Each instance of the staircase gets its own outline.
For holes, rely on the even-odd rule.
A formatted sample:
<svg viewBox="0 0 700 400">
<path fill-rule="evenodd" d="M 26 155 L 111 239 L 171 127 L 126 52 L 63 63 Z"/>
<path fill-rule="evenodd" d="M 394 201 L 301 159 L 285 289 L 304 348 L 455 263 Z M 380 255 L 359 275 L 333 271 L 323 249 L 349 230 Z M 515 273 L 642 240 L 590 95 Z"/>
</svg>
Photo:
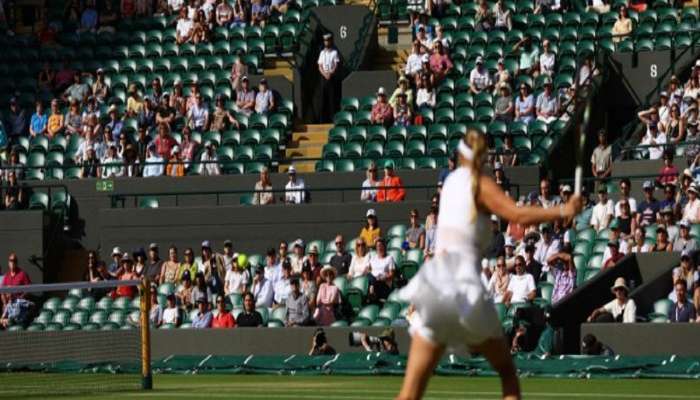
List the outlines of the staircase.
<svg viewBox="0 0 700 400">
<path fill-rule="evenodd" d="M 328 132 L 333 126 L 333 124 L 310 124 L 306 125 L 299 125 L 293 134 L 290 142 L 289 142 L 285 151 L 285 158 L 289 159 L 290 163 L 279 165 L 279 171 L 283 172 L 287 170 L 290 164 L 294 164 L 296 170 L 300 173 L 314 172 L 316 161 L 294 161 L 295 158 L 320 158 L 322 155 L 322 150 L 328 139 Z"/>
</svg>

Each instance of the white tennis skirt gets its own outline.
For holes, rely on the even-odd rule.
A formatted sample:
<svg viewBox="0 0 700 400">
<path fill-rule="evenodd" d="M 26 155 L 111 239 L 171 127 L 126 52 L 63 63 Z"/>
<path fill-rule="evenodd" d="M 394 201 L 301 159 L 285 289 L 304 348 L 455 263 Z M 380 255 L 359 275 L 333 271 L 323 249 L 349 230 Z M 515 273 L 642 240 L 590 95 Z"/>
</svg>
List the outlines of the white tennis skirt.
<svg viewBox="0 0 700 400">
<path fill-rule="evenodd" d="M 471 346 L 476 346 L 491 338 L 498 338 L 502 336 L 502 331 L 498 316 L 492 301 L 481 281 L 480 274 L 472 257 L 457 253 L 444 253 L 438 255 L 422 266 L 417 274 L 399 293 L 400 299 L 414 305 L 415 311 L 410 320 L 410 335 L 417 334 L 433 343 L 445 345 L 452 352 L 467 352 Z"/>
</svg>

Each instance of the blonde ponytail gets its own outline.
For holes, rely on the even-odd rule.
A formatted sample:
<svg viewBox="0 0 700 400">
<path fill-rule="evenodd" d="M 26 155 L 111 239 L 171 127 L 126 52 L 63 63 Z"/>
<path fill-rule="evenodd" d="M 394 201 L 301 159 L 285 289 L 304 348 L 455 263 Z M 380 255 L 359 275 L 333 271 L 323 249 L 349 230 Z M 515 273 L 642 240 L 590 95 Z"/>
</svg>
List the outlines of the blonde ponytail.
<svg viewBox="0 0 700 400">
<path fill-rule="evenodd" d="M 474 207 L 470 218 L 472 222 L 476 222 L 477 213 L 476 200 L 479 196 L 480 187 L 479 186 L 479 182 L 484 158 L 488 150 L 488 146 L 483 134 L 474 129 L 470 129 L 463 139 L 465 143 L 473 152 L 473 156 L 471 160 L 465 160 L 467 165 L 471 170 L 471 187 L 474 198 Z"/>
</svg>

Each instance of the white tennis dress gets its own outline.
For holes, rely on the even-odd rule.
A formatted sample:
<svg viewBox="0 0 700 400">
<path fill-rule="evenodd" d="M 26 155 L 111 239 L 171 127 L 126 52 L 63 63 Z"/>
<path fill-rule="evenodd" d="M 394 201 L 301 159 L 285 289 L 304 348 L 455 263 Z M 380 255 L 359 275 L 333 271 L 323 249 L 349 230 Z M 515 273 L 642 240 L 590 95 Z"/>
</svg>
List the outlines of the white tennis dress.
<svg viewBox="0 0 700 400">
<path fill-rule="evenodd" d="M 481 256 L 491 240 L 491 235 L 486 215 L 477 212 L 476 221 L 472 221 L 476 206 L 471 187 L 471 169 L 459 166 L 445 180 L 441 196 L 436 236 L 435 257 L 423 265 L 417 274 L 399 294 L 402 300 L 412 303 L 416 310 L 411 319 L 410 333 L 419 335 L 432 342 L 445 345 L 453 352 L 466 351 L 471 346 L 483 343 L 486 339 L 501 336 L 502 332 L 496 311 L 486 289 L 480 280 L 480 264 Z"/>
</svg>

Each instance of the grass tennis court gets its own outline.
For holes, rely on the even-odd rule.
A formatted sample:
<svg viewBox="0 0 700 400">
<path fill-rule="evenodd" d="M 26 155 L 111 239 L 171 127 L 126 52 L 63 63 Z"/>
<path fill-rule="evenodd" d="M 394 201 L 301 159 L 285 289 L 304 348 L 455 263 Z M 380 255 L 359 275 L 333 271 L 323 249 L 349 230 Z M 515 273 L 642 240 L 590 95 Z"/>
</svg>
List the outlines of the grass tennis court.
<svg viewBox="0 0 700 400">
<path fill-rule="evenodd" d="M 154 377 L 155 390 L 150 391 L 125 391 L 77 395 L 63 395 L 62 398 L 81 399 L 282 399 L 359 400 L 392 399 L 401 384 L 401 377 L 373 376 L 284 376 L 262 375 L 158 375 Z M 593 380 L 525 378 L 521 380 L 525 399 L 567 399 L 578 400 L 631 399 L 700 399 L 697 380 L 667 380 L 597 379 Z M 499 399 L 499 381 L 495 378 L 455 377 L 436 377 L 431 382 L 426 399 Z M 47 381 L 56 383 L 59 377 L 54 374 Z M 0 397 L 7 398 L 8 393 L 0 390 Z M 24 393 L 15 398 L 33 398 Z M 34 398 L 47 398 L 46 393 Z"/>
</svg>

